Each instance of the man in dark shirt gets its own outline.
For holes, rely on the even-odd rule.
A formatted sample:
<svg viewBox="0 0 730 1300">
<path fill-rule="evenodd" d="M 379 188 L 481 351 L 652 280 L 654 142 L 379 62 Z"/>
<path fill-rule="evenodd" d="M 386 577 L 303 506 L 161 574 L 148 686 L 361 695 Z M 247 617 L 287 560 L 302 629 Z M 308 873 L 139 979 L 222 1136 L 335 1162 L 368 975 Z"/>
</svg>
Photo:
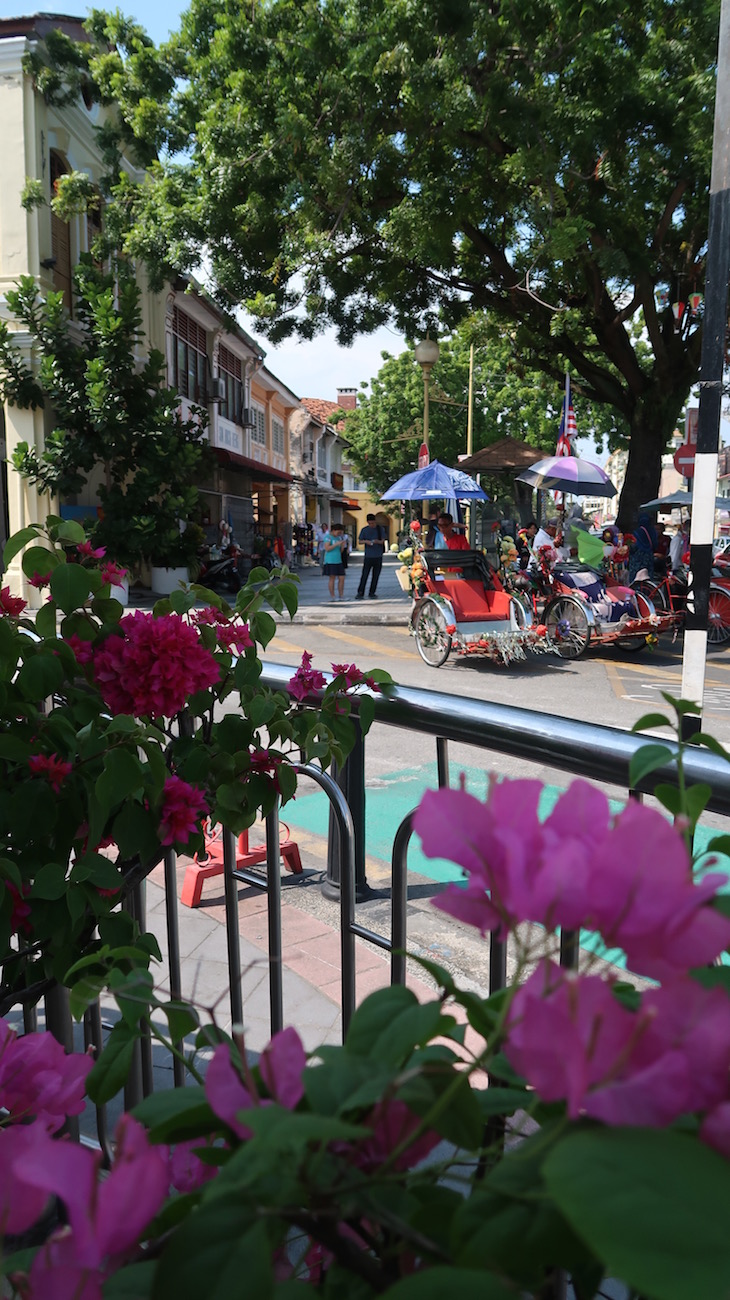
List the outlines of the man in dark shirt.
<svg viewBox="0 0 730 1300">
<path fill-rule="evenodd" d="M 364 599 L 368 575 L 372 574 L 370 587 L 369 598 L 376 599 L 376 589 L 382 566 L 382 560 L 385 547 L 385 531 L 382 526 L 378 525 L 374 514 L 368 514 L 366 525 L 360 532 L 359 541 L 364 544 L 364 557 L 361 577 L 355 599 Z"/>
</svg>

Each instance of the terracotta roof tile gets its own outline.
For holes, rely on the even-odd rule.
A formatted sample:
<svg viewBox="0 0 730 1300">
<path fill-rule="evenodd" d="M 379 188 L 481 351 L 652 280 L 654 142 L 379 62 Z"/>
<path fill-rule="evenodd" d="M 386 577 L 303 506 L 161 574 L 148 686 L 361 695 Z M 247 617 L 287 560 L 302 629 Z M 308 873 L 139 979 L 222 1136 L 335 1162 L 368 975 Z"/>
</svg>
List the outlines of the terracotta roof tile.
<svg viewBox="0 0 730 1300">
<path fill-rule="evenodd" d="M 324 423 L 331 423 L 330 417 L 333 412 L 339 409 L 337 402 L 316 398 L 301 398 L 301 405 L 311 414 Z M 345 428 L 345 422 L 340 420 L 335 427 L 340 431 Z"/>
</svg>

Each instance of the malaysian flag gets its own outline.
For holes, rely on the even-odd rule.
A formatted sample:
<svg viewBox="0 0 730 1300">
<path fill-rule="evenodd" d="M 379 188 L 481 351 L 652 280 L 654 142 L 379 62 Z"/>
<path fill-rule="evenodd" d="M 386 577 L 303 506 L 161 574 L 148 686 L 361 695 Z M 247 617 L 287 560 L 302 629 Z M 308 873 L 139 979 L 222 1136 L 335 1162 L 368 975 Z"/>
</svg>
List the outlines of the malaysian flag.
<svg viewBox="0 0 730 1300">
<path fill-rule="evenodd" d="M 577 435 L 577 425 L 573 408 L 570 387 L 570 379 L 566 371 L 565 393 L 560 422 L 556 453 L 557 457 L 574 455 L 571 439 Z M 564 510 L 565 504 L 565 495 L 561 492 L 554 492 L 554 499 L 559 510 Z"/>
<path fill-rule="evenodd" d="M 569 377 L 566 373 L 566 382 L 565 395 L 561 415 L 556 452 L 556 456 L 570 456 L 574 455 L 571 439 L 577 435 L 577 425 L 573 408 Z"/>
</svg>

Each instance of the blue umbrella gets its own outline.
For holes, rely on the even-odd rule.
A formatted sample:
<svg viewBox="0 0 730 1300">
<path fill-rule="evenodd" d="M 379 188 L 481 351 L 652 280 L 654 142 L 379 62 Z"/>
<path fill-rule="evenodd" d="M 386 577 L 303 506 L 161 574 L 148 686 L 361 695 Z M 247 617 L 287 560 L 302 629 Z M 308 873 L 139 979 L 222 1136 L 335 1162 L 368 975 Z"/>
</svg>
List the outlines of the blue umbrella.
<svg viewBox="0 0 730 1300">
<path fill-rule="evenodd" d="M 467 499 L 488 500 L 487 496 L 475 481 L 463 471 L 448 468 L 436 460 L 425 467 L 410 473 L 402 477 L 382 495 L 382 500 L 410 500 Z"/>
</svg>

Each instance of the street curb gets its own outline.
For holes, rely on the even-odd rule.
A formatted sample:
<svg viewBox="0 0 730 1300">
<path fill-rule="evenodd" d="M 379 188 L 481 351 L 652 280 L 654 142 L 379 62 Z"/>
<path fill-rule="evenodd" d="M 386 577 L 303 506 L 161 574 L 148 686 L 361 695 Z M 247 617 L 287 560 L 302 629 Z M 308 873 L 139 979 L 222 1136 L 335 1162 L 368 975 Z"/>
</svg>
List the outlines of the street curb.
<svg viewBox="0 0 730 1300">
<path fill-rule="evenodd" d="M 291 620 L 285 615 L 272 615 L 279 626 L 297 625 L 372 626 L 395 626 L 407 628 L 409 620 L 409 610 L 398 611 L 368 612 L 356 610 L 333 613 L 328 606 L 319 608 L 313 607 L 297 612 Z"/>
</svg>

